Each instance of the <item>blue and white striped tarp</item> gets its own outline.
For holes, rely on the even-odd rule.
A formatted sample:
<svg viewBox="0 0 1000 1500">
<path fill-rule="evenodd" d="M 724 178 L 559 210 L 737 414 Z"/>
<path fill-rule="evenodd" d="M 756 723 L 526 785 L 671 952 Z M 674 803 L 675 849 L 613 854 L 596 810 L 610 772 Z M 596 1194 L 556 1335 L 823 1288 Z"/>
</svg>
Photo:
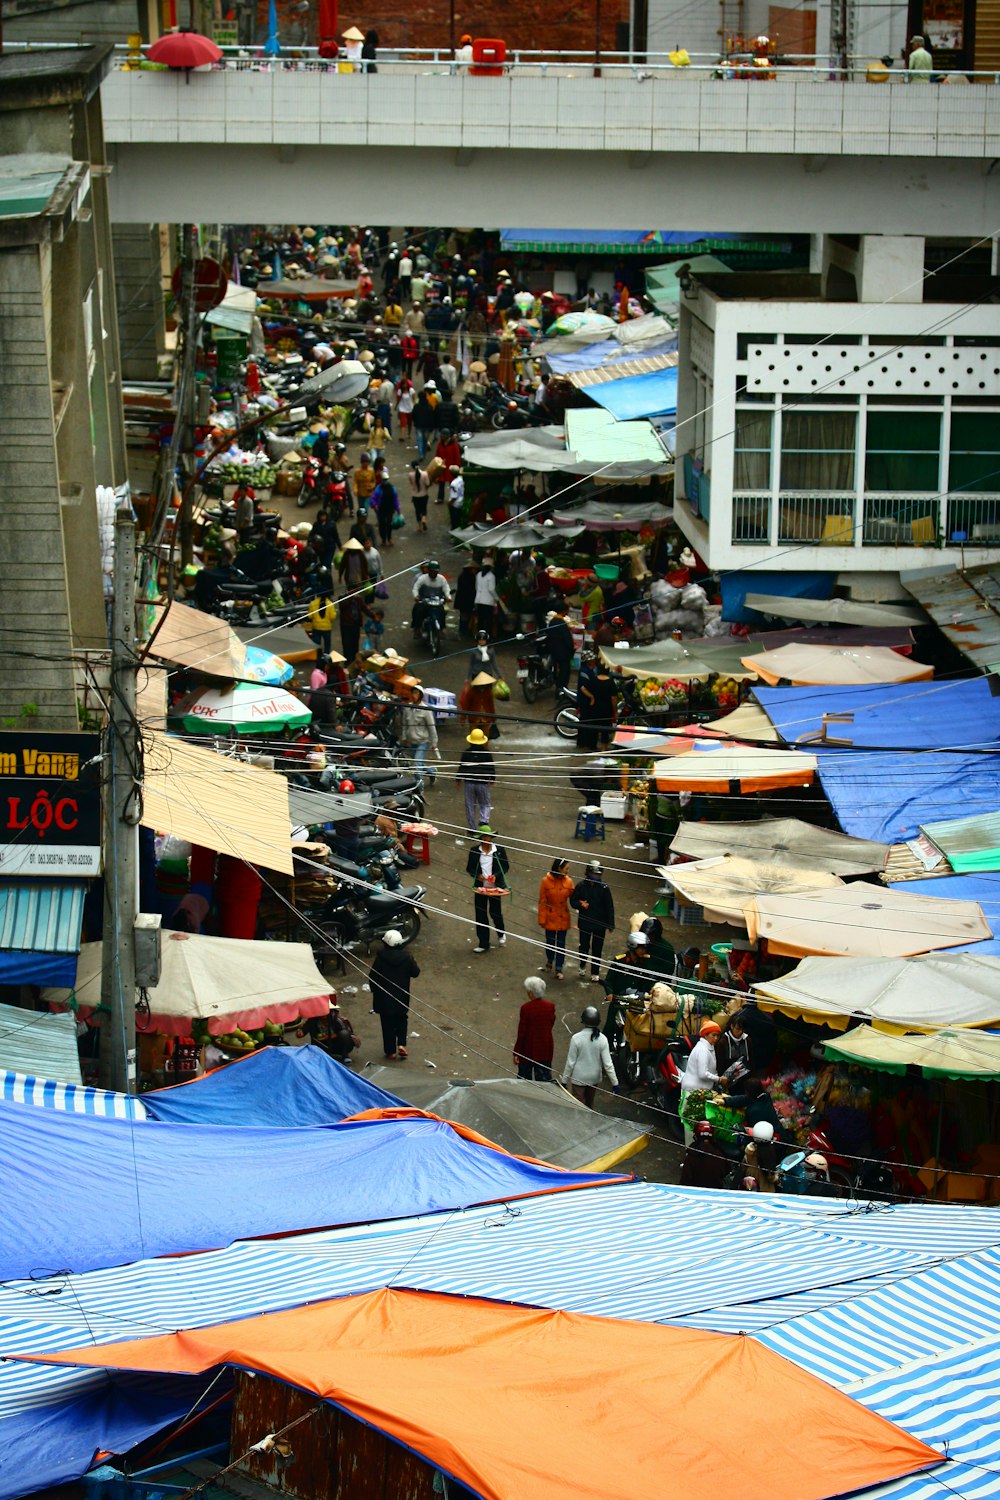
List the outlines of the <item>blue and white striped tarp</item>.
<svg viewBox="0 0 1000 1500">
<path fill-rule="evenodd" d="M 92 1115 L 111 1118 L 144 1120 L 148 1116 L 141 1099 L 113 1092 L 7 1071 L 0 1071 L 0 1100 L 55 1109 L 70 1113 Z"/>
<path fill-rule="evenodd" d="M 868 1214 L 846 1213 L 834 1202 L 728 1194 L 633 1183 L 270 1241 L 245 1241 L 219 1251 L 144 1262 L 121 1268 L 0 1285 L 0 1356 L 45 1352 L 201 1326 L 392 1285 L 633 1319 L 691 1324 L 726 1331 L 751 1329 L 773 1348 L 838 1385 L 888 1371 L 903 1359 L 948 1352 L 977 1334 L 1000 1293 L 1000 1218 L 991 1211 L 931 1204 Z M 69 1402 L 106 1379 L 102 1372 L 13 1363 L 0 1363 L 0 1433 L 22 1434 L 45 1406 L 50 1426 Z M 0 1469 L 0 1500 L 45 1483 L 45 1476 Z M 887 1487 L 894 1500 L 943 1500 L 942 1484 L 911 1479 L 906 1490 Z M 897 1325 L 884 1337 L 880 1322 L 898 1306 L 901 1290 L 913 1339 L 904 1349 Z M 792 1330 L 815 1327 L 819 1351 Z M 987 1500 L 994 1491 L 978 1488 L 976 1500 Z M 926 1298 L 917 1320 L 911 1304 Z"/>
</svg>

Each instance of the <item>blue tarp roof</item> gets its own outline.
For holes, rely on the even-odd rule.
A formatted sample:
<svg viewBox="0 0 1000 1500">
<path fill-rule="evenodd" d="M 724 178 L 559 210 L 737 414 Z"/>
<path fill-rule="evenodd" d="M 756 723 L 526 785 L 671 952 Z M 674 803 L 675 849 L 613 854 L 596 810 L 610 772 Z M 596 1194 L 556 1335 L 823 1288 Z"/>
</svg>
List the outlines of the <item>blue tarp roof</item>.
<svg viewBox="0 0 1000 1500">
<path fill-rule="evenodd" d="M 604 369 L 639 359 L 653 358 L 673 353 L 677 348 L 677 337 L 676 333 L 656 344 L 635 349 L 611 339 L 585 345 L 579 348 L 561 353 L 545 353 L 544 357 L 555 375 L 586 371 L 599 367 Z"/>
<path fill-rule="evenodd" d="M 0 1347 L 6 1355 L 41 1353 L 224 1321 L 384 1286 L 406 1269 L 404 1285 L 456 1295 L 470 1294 L 550 1308 L 756 1334 L 793 1360 L 839 1384 L 891 1370 L 901 1359 L 948 1351 L 976 1337 L 996 1336 L 993 1311 L 1000 1288 L 1000 1223 L 996 1215 L 943 1204 L 897 1205 L 888 1213 L 845 1212 L 843 1203 L 699 1191 L 633 1183 L 524 1200 L 511 1215 L 501 1209 L 354 1227 L 272 1242 L 241 1243 L 217 1252 L 53 1279 L 46 1288 L 0 1285 Z M 116 1434 L 114 1413 L 87 1403 L 88 1391 L 103 1397 L 108 1381 L 103 1371 L 0 1362 L 0 1417 L 5 1444 L 0 1476 L 0 1500 L 77 1475 L 99 1445 L 118 1452 L 136 1437 L 133 1376 L 114 1377 L 123 1436 Z M 147 1433 L 164 1423 L 163 1395 L 150 1400 Z M 43 1461 L 31 1452 L 31 1424 L 45 1428 Z M 983 1441 L 996 1439 L 993 1405 L 982 1415 Z M 628 1276 L 608 1276 L 609 1256 L 628 1267 Z M 192 1379 L 190 1401 L 213 1377 Z"/>
<path fill-rule="evenodd" d="M 585 394 L 621 421 L 661 415 L 676 416 L 678 371 L 676 367 L 668 367 L 645 374 L 631 376 L 586 387 Z"/>
<path fill-rule="evenodd" d="M 365 1110 L 399 1107 L 403 1102 L 327 1056 L 317 1045 L 298 1047 L 269 1047 L 185 1084 L 144 1094 L 142 1101 L 149 1117 L 160 1121 L 274 1127 L 330 1125 Z"/>
<path fill-rule="evenodd" d="M 502 247 L 549 245 L 553 247 L 608 249 L 648 248 L 653 251 L 663 247 L 687 245 L 736 239 L 740 237 L 737 232 L 695 232 L 652 230 L 548 229 L 505 228 L 500 233 Z"/>
<path fill-rule="evenodd" d="M 753 692 L 777 730 L 790 742 L 821 728 L 823 713 L 854 712 L 854 724 L 834 726 L 830 733 L 851 740 L 855 746 L 901 749 L 1000 749 L 1000 697 L 993 696 L 987 678 L 979 677 L 946 681 L 852 687 L 824 687 L 756 688 Z M 948 816 L 929 812 L 928 819 Z M 992 810 L 979 807 L 968 812 Z"/>
<path fill-rule="evenodd" d="M 720 576 L 720 591 L 722 602 L 722 618 L 728 622 L 761 624 L 765 618 L 760 612 L 746 607 L 744 601 L 747 593 L 760 593 L 790 598 L 829 599 L 836 576 L 828 572 L 766 572 L 748 568 L 724 573 Z"/>
<path fill-rule="evenodd" d="M 0 1103 L 0 1160 L 17 1163 L 17 1171 L 7 1173 L 0 1239 L 0 1280 L 50 1273 L 60 1268 L 78 1271 L 227 1245 L 237 1240 L 338 1224 L 385 1220 L 611 1180 L 603 1175 L 565 1172 L 531 1164 L 462 1138 L 449 1124 L 422 1119 L 367 1122 L 297 1130 L 130 1121 L 76 1116 L 31 1106 Z"/>
<path fill-rule="evenodd" d="M 981 874 L 955 875 L 904 882 L 891 883 L 891 889 L 947 899 L 968 900 L 980 903 L 985 918 L 993 933 L 992 939 L 947 950 L 951 953 L 974 952 L 979 955 L 1000 955 L 1000 874 Z"/>
<path fill-rule="evenodd" d="M 68 880 L 54 883 L 0 881 L 0 984 L 9 985 L 31 984 L 71 987 L 75 981 L 80 946 L 86 885 L 82 882 Z"/>
<path fill-rule="evenodd" d="M 931 821 L 996 810 L 1000 805 L 1000 764 L 994 756 L 954 752 L 920 754 L 909 751 L 893 752 L 834 750 L 817 750 L 819 780 L 844 833 L 884 843 L 899 843 L 917 836 L 919 825 Z"/>
</svg>

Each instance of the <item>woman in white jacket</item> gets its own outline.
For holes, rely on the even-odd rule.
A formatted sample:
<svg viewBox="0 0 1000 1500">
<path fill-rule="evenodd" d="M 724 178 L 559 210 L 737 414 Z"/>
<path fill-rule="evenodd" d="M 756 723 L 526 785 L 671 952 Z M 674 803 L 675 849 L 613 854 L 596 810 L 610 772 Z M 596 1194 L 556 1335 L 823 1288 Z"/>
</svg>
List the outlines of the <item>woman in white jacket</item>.
<svg viewBox="0 0 1000 1500">
<path fill-rule="evenodd" d="M 572 1036 L 562 1078 L 563 1084 L 569 1083 L 572 1094 L 589 1108 L 593 1108 L 596 1089 L 603 1075 L 613 1088 L 617 1088 L 618 1082 L 612 1061 L 608 1041 L 601 1031 L 601 1018 L 596 1006 L 587 1006 L 581 1014 L 582 1028 Z"/>
</svg>

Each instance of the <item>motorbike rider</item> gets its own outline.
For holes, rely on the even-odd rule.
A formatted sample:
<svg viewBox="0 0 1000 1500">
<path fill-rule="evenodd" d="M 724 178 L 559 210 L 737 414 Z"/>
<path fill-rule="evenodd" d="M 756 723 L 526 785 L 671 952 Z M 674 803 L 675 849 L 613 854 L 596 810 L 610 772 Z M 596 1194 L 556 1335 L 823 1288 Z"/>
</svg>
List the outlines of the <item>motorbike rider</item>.
<svg viewBox="0 0 1000 1500">
<path fill-rule="evenodd" d="M 748 1190 L 772 1193 L 777 1192 L 777 1168 L 778 1154 L 774 1143 L 775 1135 L 773 1126 L 767 1120 L 760 1120 L 752 1127 L 744 1148 L 739 1185 Z"/>
<path fill-rule="evenodd" d="M 466 680 L 470 682 L 483 671 L 498 680 L 502 675 L 487 631 L 480 629 L 476 635 L 476 643 L 470 654 Z"/>
<path fill-rule="evenodd" d="M 561 609 L 556 609 L 546 615 L 546 628 L 539 639 L 539 649 L 549 657 L 552 663 L 554 683 L 557 693 L 568 686 L 570 678 L 572 662 L 575 651 L 573 636 Z"/>
<path fill-rule="evenodd" d="M 681 1163 L 680 1185 L 711 1189 L 721 1189 L 731 1172 L 733 1163 L 715 1137 L 711 1123 L 707 1120 L 698 1120 L 694 1127 L 694 1139 L 687 1148 Z"/>
<path fill-rule="evenodd" d="M 440 611 L 442 630 L 444 625 L 444 613 L 446 605 L 451 602 L 451 586 L 440 570 L 440 565 L 436 559 L 429 558 L 426 565 L 426 571 L 419 574 L 414 583 L 412 593 L 414 604 L 412 615 L 412 626 L 414 630 L 419 630 L 430 608 L 436 608 Z"/>
</svg>

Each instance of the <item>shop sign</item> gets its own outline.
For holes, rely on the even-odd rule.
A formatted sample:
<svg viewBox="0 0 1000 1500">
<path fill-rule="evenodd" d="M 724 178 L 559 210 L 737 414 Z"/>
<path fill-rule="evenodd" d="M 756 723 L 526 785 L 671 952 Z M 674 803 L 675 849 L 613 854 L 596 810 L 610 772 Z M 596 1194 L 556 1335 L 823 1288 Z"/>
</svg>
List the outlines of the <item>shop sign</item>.
<svg viewBox="0 0 1000 1500">
<path fill-rule="evenodd" d="M 0 733 L 0 877 L 84 877 L 98 875 L 101 865 L 101 737 L 93 734 L 40 732 L 32 734 Z"/>
</svg>

